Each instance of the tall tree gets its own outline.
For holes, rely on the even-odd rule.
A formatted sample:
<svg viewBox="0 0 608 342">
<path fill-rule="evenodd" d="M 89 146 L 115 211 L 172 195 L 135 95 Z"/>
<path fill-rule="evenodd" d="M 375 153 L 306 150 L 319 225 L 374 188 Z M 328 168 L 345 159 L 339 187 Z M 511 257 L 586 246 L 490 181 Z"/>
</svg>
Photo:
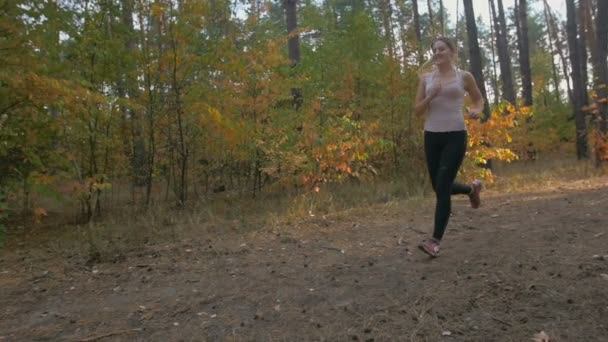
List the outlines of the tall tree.
<svg viewBox="0 0 608 342">
<path fill-rule="evenodd" d="M 592 55 L 592 59 L 594 75 L 594 86 L 597 93 L 597 98 L 596 103 L 598 115 L 598 128 L 599 132 L 595 147 L 596 165 L 599 166 L 608 160 L 608 94 L 608 21 L 605 19 L 608 15 L 608 1 L 599 1 L 595 15 L 595 28 L 593 27 L 592 18 L 591 7 L 588 0 L 580 0 L 580 5 L 585 14 L 585 22 L 587 29 Z"/>
<path fill-rule="evenodd" d="M 555 64 L 554 54 L 556 53 L 556 49 L 554 47 L 554 43 L 552 38 L 551 29 L 547 12 L 547 8 L 545 7 L 543 12 L 544 14 L 546 28 L 546 35 L 547 35 L 546 39 L 549 44 L 549 51 L 552 70 L 552 75 L 554 91 L 556 100 L 559 101 L 561 97 L 560 92 L 560 85 L 557 68 Z"/>
<path fill-rule="evenodd" d="M 138 52 L 136 44 L 136 39 L 133 18 L 133 0 L 121 0 L 121 19 L 122 27 L 125 33 L 124 46 L 125 52 L 122 56 L 122 77 L 118 80 L 117 89 L 117 93 L 120 98 L 127 98 L 132 101 L 136 100 L 139 96 L 136 75 L 133 71 L 136 66 L 136 62 L 133 56 Z M 125 153 L 131 160 L 130 164 L 133 185 L 132 190 L 136 186 L 140 186 L 144 184 L 145 176 L 145 145 L 143 137 L 143 132 L 141 114 L 127 106 L 121 105 L 122 117 L 121 121 L 123 134 Z M 133 191 L 131 196 L 135 197 L 135 192 Z"/>
<path fill-rule="evenodd" d="M 431 34 L 435 34 L 435 28 L 434 30 L 435 24 L 433 18 L 433 13 L 432 0 L 427 0 L 427 4 L 429 20 L 429 26 Z"/>
<path fill-rule="evenodd" d="M 579 5 L 577 9 L 578 19 L 578 25 L 579 33 L 578 31 L 579 47 L 579 57 L 582 81 L 582 85 L 583 83 L 581 104 L 584 107 L 589 105 L 589 96 L 587 88 L 588 86 L 588 60 L 586 32 L 585 17 L 584 5 L 583 1 L 579 1 Z"/>
<path fill-rule="evenodd" d="M 580 55 L 579 53 L 580 49 L 577 37 L 578 29 L 577 31 L 576 8 L 573 0 L 566 0 L 567 8 L 567 30 L 570 62 L 571 64 L 571 73 L 573 85 L 573 99 L 572 103 L 576 129 L 576 141 L 577 159 L 588 159 L 587 128 L 586 130 L 585 114 L 582 107 L 584 93 L 583 92 L 584 85 L 582 82 L 581 64 L 579 59 Z"/>
<path fill-rule="evenodd" d="M 284 4 L 287 28 L 288 33 L 290 36 L 288 42 L 288 47 L 289 57 L 291 61 L 292 68 L 296 68 L 300 61 L 300 40 L 299 36 L 296 32 L 298 26 L 297 15 L 297 4 L 298 0 L 284 0 Z M 294 107 L 297 112 L 301 106 L 303 100 L 301 90 L 300 88 L 292 88 L 292 95 L 294 103 Z"/>
<path fill-rule="evenodd" d="M 502 84 L 502 93 L 505 100 L 515 105 L 515 96 L 513 82 L 510 54 L 508 49 L 506 24 L 502 0 L 498 0 L 497 4 L 498 8 L 498 17 L 494 4 L 494 0 L 490 1 L 494 21 L 500 68 L 500 76 Z"/>
<path fill-rule="evenodd" d="M 489 102 L 488 104 L 487 96 L 483 74 L 483 68 L 481 54 L 478 41 L 478 33 L 472 1 L 473 0 L 464 0 L 463 2 L 464 6 L 469 47 L 470 67 L 471 72 L 475 79 L 479 87 L 485 102 L 484 107 L 484 118 L 487 119 L 490 117 Z"/>
<path fill-rule="evenodd" d="M 438 12 L 439 17 L 441 34 L 444 35 L 445 35 L 445 9 L 443 5 L 443 0 L 439 0 L 439 14 Z"/>
<path fill-rule="evenodd" d="M 515 4 L 516 12 L 516 18 L 519 40 L 518 38 L 519 55 L 520 69 L 522 84 L 522 93 L 525 106 L 531 106 L 533 103 L 532 80 L 530 65 L 529 40 L 528 29 L 527 0 L 516 0 Z"/>
<path fill-rule="evenodd" d="M 417 56 L 418 60 L 418 64 L 421 64 L 423 59 L 423 54 L 422 43 L 421 32 L 420 17 L 418 7 L 418 0 L 412 0 L 413 9 L 412 7 L 413 14 L 414 26 L 416 41 Z"/>
<path fill-rule="evenodd" d="M 494 20 L 495 16 L 491 2 L 494 0 L 489 0 L 490 6 L 489 5 L 490 23 L 490 37 L 489 41 L 492 58 L 492 86 L 494 97 L 494 105 L 498 104 L 500 96 L 498 84 L 498 76 L 496 64 L 496 50 L 495 46 L 496 34 L 494 30 Z"/>
<path fill-rule="evenodd" d="M 563 75 L 566 82 L 567 94 L 570 101 L 573 101 L 573 96 L 572 87 L 568 71 L 569 71 L 567 59 L 566 59 L 563 47 L 563 43 L 560 38 L 558 25 L 556 20 L 547 1 L 548 0 L 543 0 L 544 8 L 545 18 L 547 22 L 547 28 L 553 38 L 558 55 L 561 62 L 562 70 Z"/>
<path fill-rule="evenodd" d="M 384 29 L 384 33 L 385 43 L 389 53 L 390 60 L 395 60 L 395 43 L 393 35 L 392 20 L 392 8 L 389 0 L 379 0 L 379 9 L 382 21 L 382 25 Z"/>
</svg>

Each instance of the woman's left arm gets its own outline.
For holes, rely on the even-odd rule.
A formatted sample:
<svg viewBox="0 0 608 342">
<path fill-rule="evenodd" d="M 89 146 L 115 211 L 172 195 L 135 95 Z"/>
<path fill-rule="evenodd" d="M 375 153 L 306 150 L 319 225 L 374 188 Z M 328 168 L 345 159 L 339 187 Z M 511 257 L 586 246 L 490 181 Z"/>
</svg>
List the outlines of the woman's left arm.
<svg viewBox="0 0 608 342">
<path fill-rule="evenodd" d="M 472 100 L 473 105 L 468 114 L 469 118 L 476 119 L 480 118 L 480 114 L 483 112 L 484 106 L 484 100 L 474 78 L 470 72 L 464 72 L 464 83 L 465 91 L 467 91 Z"/>
</svg>

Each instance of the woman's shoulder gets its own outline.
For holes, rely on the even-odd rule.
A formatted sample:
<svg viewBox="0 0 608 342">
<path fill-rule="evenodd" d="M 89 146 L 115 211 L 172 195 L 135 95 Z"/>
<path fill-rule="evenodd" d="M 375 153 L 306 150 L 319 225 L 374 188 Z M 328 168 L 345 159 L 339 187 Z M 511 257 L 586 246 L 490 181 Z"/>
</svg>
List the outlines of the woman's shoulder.
<svg viewBox="0 0 608 342">
<path fill-rule="evenodd" d="M 469 80 L 474 79 L 472 73 L 466 70 L 459 70 L 459 73 L 462 79 L 465 80 Z"/>
<path fill-rule="evenodd" d="M 471 72 L 464 70 L 460 70 L 459 72 L 461 81 L 464 87 L 467 88 L 469 87 L 476 82 L 474 77 L 471 73 Z"/>
<path fill-rule="evenodd" d="M 433 73 L 432 71 L 428 71 L 430 72 L 425 72 L 419 73 L 419 79 L 423 81 L 428 79 Z"/>
</svg>

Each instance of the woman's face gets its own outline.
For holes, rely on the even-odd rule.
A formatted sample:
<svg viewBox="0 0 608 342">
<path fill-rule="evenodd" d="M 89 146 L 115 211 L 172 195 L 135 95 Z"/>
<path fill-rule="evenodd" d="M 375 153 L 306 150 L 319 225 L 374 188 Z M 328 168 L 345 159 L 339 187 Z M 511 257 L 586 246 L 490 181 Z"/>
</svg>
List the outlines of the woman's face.
<svg viewBox="0 0 608 342">
<path fill-rule="evenodd" d="M 439 40 L 434 43 L 432 48 L 433 52 L 433 60 L 435 64 L 451 63 L 453 55 L 452 51 L 446 43 L 440 40 Z"/>
</svg>

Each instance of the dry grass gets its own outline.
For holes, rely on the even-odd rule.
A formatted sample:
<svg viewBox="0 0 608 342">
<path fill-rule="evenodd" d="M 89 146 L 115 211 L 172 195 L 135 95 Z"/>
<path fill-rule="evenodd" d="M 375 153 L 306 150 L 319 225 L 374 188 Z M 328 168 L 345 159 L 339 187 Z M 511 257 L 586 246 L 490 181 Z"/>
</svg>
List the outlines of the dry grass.
<svg viewBox="0 0 608 342">
<path fill-rule="evenodd" d="M 65 220 L 73 220 L 73 210 L 68 214 L 40 224 L 32 222 L 23 229 L 19 229 L 18 233 L 31 230 L 36 233 L 20 240 L 47 241 L 50 249 L 65 257 L 82 259 L 87 262 L 118 261 L 127 253 L 154 244 L 183 242 L 192 239 L 202 239 L 210 233 L 239 234 L 266 229 L 280 231 L 310 220 L 329 219 L 340 222 L 343 218 L 368 217 L 381 212 L 397 212 L 407 207 L 418 206 L 423 199 L 430 200 L 431 188 L 425 179 L 409 185 L 403 180 L 379 181 L 369 183 L 328 184 L 318 192 L 309 192 L 295 196 L 282 194 L 263 194 L 254 199 L 248 196 L 239 196 L 227 193 L 211 198 L 194 202 L 189 207 L 180 209 L 164 204 L 156 204 L 145 210 L 140 207 L 112 205 L 97 222 L 81 225 L 68 224 Z M 596 169 L 591 161 L 578 161 L 572 158 L 546 158 L 537 160 L 495 165 L 497 181 L 487 187 L 490 192 L 503 192 L 541 191 L 561 186 L 584 188 L 596 183 L 595 179 L 607 174 L 606 170 Z"/>
<path fill-rule="evenodd" d="M 545 190 L 567 185 L 569 187 L 577 185 L 584 188 L 586 184 L 598 178 L 608 174 L 608 169 L 605 167 L 597 169 L 592 161 L 580 161 L 575 158 L 568 158 L 552 156 L 541 156 L 536 161 L 522 161 L 509 164 L 496 165 L 495 172 L 497 176 L 497 181 L 489 187 L 496 192 L 524 192 Z"/>
</svg>

